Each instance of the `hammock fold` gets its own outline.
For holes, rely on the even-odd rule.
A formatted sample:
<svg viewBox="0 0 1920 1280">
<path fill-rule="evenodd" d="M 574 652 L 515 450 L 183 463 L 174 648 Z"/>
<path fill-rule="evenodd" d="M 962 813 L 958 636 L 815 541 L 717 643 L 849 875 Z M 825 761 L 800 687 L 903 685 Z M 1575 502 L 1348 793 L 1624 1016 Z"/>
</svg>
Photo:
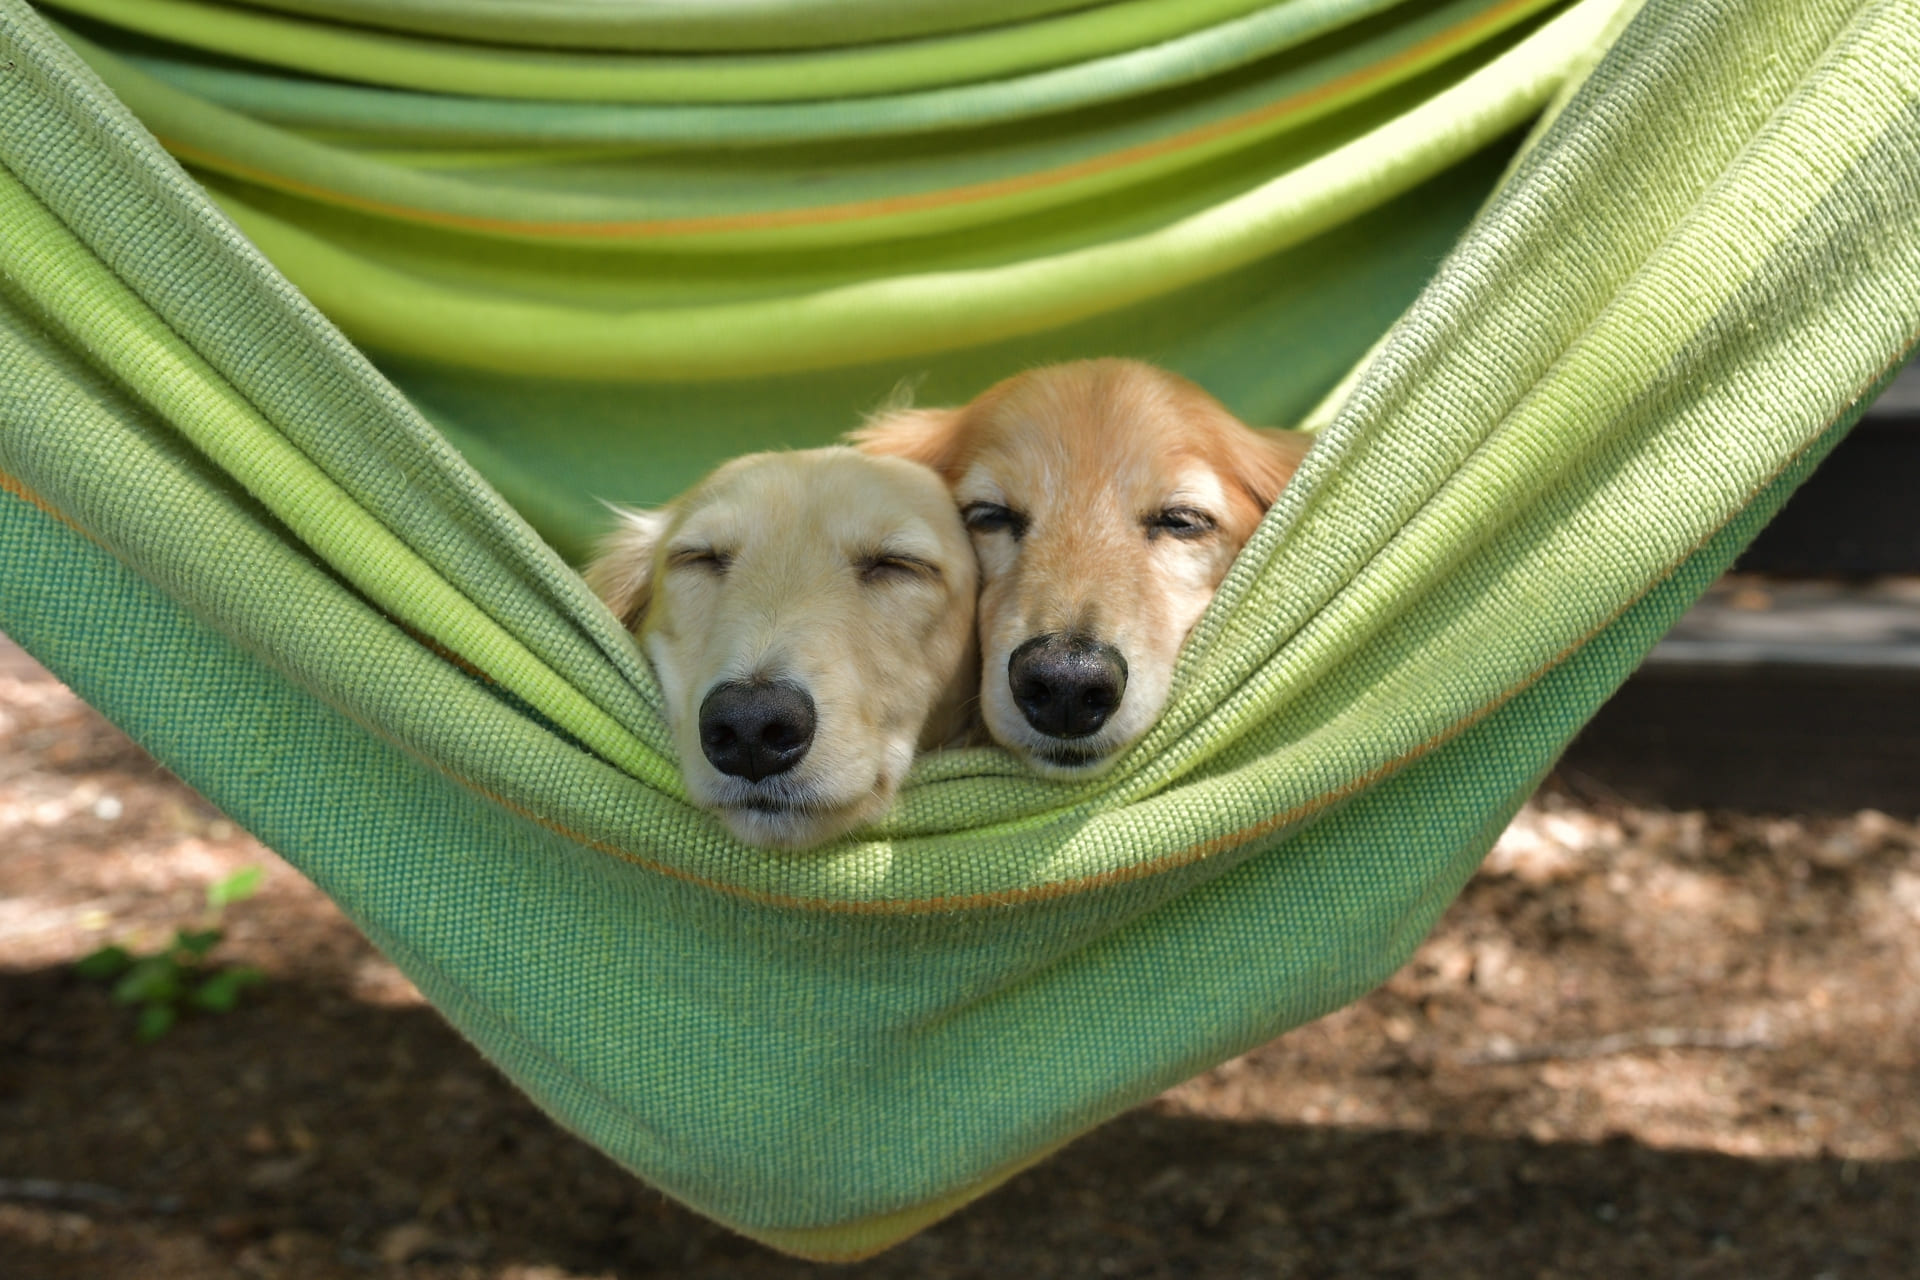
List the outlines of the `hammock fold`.
<svg viewBox="0 0 1920 1280">
<path fill-rule="evenodd" d="M 855 1257 L 908 1235 L 1125 1106 L 1364 993 L 1407 956 L 1572 734 L 1843 433 L 1920 335 L 1920 5 L 1911 0 L 1397 5 L 1006 5 L 974 27 L 952 6 L 813 0 L 784 50 L 773 5 L 560 7 L 551 48 L 529 38 L 525 5 L 279 0 L 272 6 L 61 0 L 72 31 L 0 1 L 0 402 L 0 627 L 329 893 L 476 1044 L 558 1119 L 667 1192 L 755 1238 L 813 1257 Z M 1306 458 L 1188 644 L 1161 724 L 1100 781 L 1048 783 L 986 748 L 924 758 L 882 826 L 803 857 L 745 848 L 684 801 L 647 664 L 562 558 L 592 533 L 600 499 L 660 500 L 727 453 L 829 439 L 914 373 L 927 401 L 957 400 L 1036 360 L 1122 352 L 1192 374 L 1250 420 L 1297 421 L 1359 360 Z M 1250 61 L 1049 105 L 1023 139 L 993 116 L 942 125 L 912 170 L 887 149 L 781 161 L 767 140 L 616 106 L 603 154 L 525 151 L 559 123 L 584 138 L 592 112 L 555 101 L 551 69 L 592 60 L 625 102 L 643 67 L 677 111 L 673 49 L 732 50 L 707 112 L 812 88 L 796 67 L 870 67 L 835 93 L 993 94 L 1009 75 L 1203 51 L 1210 31 L 1283 18 L 1305 34 Z M 1086 163 L 1122 176 L 1047 204 L 968 194 Z M 678 200 L 742 221 L 666 247 L 632 229 Z M 889 182 L 969 213 L 945 223 L 878 207 Z M 1284 131 L 1223 145 L 1202 127 L 1269 109 Z M 986 50 L 932 86 L 921 49 Z M 512 65 L 529 79 L 483 85 L 443 69 Z M 1127 171 L 1145 136 L 1176 140 L 1148 167 Z M 319 63 L 327 47 L 386 50 L 382 60 Z M 1299 85 L 1348 86 L 1304 115 Z M 624 218 L 614 245 L 567 237 Z M 838 102 L 797 102 L 823 132 Z M 1513 131 L 1552 104 L 1517 154 Z"/>
<path fill-rule="evenodd" d="M 745 145 L 927 133 L 1028 119 L 1187 84 L 1267 58 L 1390 7 L 1401 0 L 1325 0 L 1270 6 L 1164 41 L 1031 74 L 851 101 L 804 100 L 784 103 L 650 104 L 502 102 L 484 97 L 423 94 L 322 81 L 293 81 L 193 59 L 132 52 L 128 59 L 163 80 L 225 106 L 282 124 L 365 136 L 367 140 L 505 145 L 626 142 L 662 145 Z"/>
<path fill-rule="evenodd" d="M 977 0 L 961 6 L 945 0 L 647 0 L 611 4 L 601 0 L 254 0 L 254 7 L 352 22 L 360 25 L 468 40 L 552 47 L 670 49 L 786 48 L 862 43 L 967 30 L 1032 19 L 1085 7 L 1087 0 Z"/>
</svg>

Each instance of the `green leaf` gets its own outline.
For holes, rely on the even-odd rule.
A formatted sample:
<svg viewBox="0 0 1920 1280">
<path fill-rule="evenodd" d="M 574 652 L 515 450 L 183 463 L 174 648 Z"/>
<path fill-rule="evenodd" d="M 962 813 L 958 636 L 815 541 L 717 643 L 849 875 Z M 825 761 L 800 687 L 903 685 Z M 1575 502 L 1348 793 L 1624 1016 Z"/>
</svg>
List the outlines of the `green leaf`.
<svg viewBox="0 0 1920 1280">
<path fill-rule="evenodd" d="M 90 980 L 105 981 L 119 976 L 133 964 L 133 958 L 125 948 L 117 945 L 111 945 L 95 951 L 75 962 L 73 968 L 80 977 Z"/>
<path fill-rule="evenodd" d="M 194 956 L 203 956 L 220 942 L 223 935 L 220 929 L 207 929 L 195 931 L 181 930 L 176 933 L 175 947 Z"/>
<path fill-rule="evenodd" d="M 209 908 L 217 910 L 232 903 L 246 899 L 257 892 L 264 878 L 264 870 L 256 865 L 239 870 L 227 877 L 208 886 L 207 899 Z"/>
<path fill-rule="evenodd" d="M 204 981 L 193 993 L 191 1001 L 196 1007 L 215 1012 L 226 1012 L 235 1008 L 241 990 L 264 981 L 265 976 L 260 970 L 246 966 L 238 966 L 218 973 Z"/>
<path fill-rule="evenodd" d="M 177 1011 L 171 1004 L 149 1004 L 142 1008 L 136 1027 L 136 1038 L 142 1042 L 151 1042 L 163 1035 L 173 1026 L 177 1018 Z"/>
<path fill-rule="evenodd" d="M 181 993 L 181 976 L 179 967 L 169 958 L 161 955 L 138 959 L 114 986 L 113 997 L 117 1002 L 125 1004 L 169 1004 L 178 999 Z"/>
</svg>

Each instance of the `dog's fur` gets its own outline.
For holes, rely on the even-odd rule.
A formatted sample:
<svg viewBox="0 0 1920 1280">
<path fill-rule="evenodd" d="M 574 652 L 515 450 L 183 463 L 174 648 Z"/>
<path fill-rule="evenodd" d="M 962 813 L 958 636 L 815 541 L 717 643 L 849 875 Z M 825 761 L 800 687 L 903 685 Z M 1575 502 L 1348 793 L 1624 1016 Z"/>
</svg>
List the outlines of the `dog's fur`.
<svg viewBox="0 0 1920 1280">
<path fill-rule="evenodd" d="M 980 563 L 981 710 L 988 734 L 1047 776 L 1084 777 L 1099 773 L 1149 729 L 1164 708 L 1178 651 L 1239 552 L 1303 457 L 1312 437 L 1292 431 L 1249 429 L 1197 385 L 1138 361 L 1106 359 L 1043 367 L 1004 380 L 961 408 L 884 408 L 851 437 L 861 450 L 923 463 L 945 476 L 971 532 Z M 1043 730 L 1022 708 L 1013 665 L 1017 650 L 1041 642 L 1072 646 L 1071 662 L 1097 650 L 1121 678 L 1115 703 L 1094 732 L 1062 734 Z"/>
<path fill-rule="evenodd" d="M 917 747 L 942 745 L 964 730 L 972 711 L 978 665 L 974 625 L 978 568 L 966 532 L 940 479 L 922 466 L 838 447 L 736 458 L 663 509 L 619 512 L 620 522 L 586 571 L 587 581 L 639 640 L 661 683 L 688 792 L 743 841 L 786 849 L 808 848 L 870 822 L 886 811 Z M 804 691 L 814 710 L 811 743 L 797 763 L 763 778 L 722 772 L 703 739 L 710 696 L 729 681 L 760 690 L 775 684 Z"/>
</svg>

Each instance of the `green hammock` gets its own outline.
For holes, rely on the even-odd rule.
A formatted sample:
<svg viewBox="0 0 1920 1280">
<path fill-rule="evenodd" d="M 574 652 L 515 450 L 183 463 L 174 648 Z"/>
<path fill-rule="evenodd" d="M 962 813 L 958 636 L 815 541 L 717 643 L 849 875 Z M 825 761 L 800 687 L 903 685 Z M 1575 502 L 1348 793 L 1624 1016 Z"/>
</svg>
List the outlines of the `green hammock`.
<svg viewBox="0 0 1920 1280">
<path fill-rule="evenodd" d="M 587 0 L 66 0 L 39 13 L 0 2 L 0 626 L 330 894 L 463 1032 L 556 1118 L 665 1191 L 753 1237 L 813 1257 L 856 1257 L 906 1236 L 1120 1109 L 1365 992 L 1403 961 L 1572 734 L 1848 427 L 1920 333 L 1920 0 L 1646 0 L 1295 0 L 591 2 Z M 991 749 L 925 758 L 882 828 L 804 857 L 744 848 L 684 800 L 645 661 L 564 562 L 597 528 L 600 499 L 661 500 L 729 453 L 832 439 L 909 375 L 927 402 L 956 401 L 1028 363 L 1093 353 L 1143 355 L 1194 376 L 1250 421 L 1313 422 L 1321 438 L 1188 644 L 1163 722 L 1099 782 L 1043 783 Z"/>
</svg>

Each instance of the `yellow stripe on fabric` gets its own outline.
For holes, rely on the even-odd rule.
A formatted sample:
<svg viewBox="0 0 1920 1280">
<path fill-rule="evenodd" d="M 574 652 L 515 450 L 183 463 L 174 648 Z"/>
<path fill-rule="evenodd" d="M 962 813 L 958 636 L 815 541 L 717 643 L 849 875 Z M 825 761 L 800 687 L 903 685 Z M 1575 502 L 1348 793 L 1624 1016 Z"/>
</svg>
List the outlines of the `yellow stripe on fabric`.
<svg viewBox="0 0 1920 1280">
<path fill-rule="evenodd" d="M 811 51 L 679 56 L 507 49 L 393 34 L 181 0 L 60 0 L 59 7 L 131 30 L 239 58 L 350 81 L 455 94 L 558 101 L 694 103 L 792 101 L 857 97 L 1005 77 L 1149 44 L 1259 9 L 1263 0 L 1129 0 L 1037 22 L 940 37 Z"/>
<path fill-rule="evenodd" d="M 7 472 L 0 470 L 0 490 L 34 507 L 69 528 L 85 536 L 92 537 L 82 527 L 28 486 Z"/>
<path fill-rule="evenodd" d="M 1258 683 L 1274 691 L 1266 700 L 1241 696 L 1231 716 L 1214 715 L 1203 726 L 1207 740 L 1275 713 L 1277 700 L 1351 661 L 1360 635 L 1475 549 L 1493 511 L 1529 504 L 1559 478 L 1567 460 L 1598 444 L 1605 431 L 1630 420 L 1630 408 L 1800 229 L 1848 171 L 1912 106 L 1911 32 L 1920 29 L 1920 4 L 1906 3 L 1859 15 L 1710 187 L 1609 300 L 1603 311 L 1422 507 L 1408 518 L 1366 568 L 1288 641 L 1285 679 L 1265 672 Z M 1165 779 L 1151 772 L 1136 785 L 1157 788 Z"/>
<path fill-rule="evenodd" d="M 381 198 L 307 176 L 284 157 L 319 145 L 306 139 L 287 138 L 278 162 L 269 167 L 259 153 L 276 145 L 266 126 L 222 129 L 217 143 L 208 124 L 192 133 L 194 119 L 219 110 L 150 78 L 104 51 L 76 39 L 76 48 L 110 78 L 170 151 L 191 165 L 339 207 L 429 226 L 505 236 L 582 241 L 708 240 L 825 224 L 891 221 L 972 205 L 995 205 L 1001 216 L 1012 216 L 1155 178 L 1296 129 L 1429 70 L 1549 4 L 1553 0 L 1504 0 L 1362 68 L 1230 117 L 1051 168 L 932 190 L 834 203 L 742 212 L 643 218 L 540 218 L 472 213 L 410 200 Z M 944 228 L 920 216 L 911 228 L 889 227 L 888 234 Z M 467 183 L 445 182 L 444 199 L 473 195 Z M 340 162 L 374 169 L 380 163 L 363 155 L 342 153 Z"/>
<path fill-rule="evenodd" d="M 1796 155 L 1839 118 L 1892 120 L 1913 96 L 1894 75 L 1860 103 L 1833 76 L 1858 76 L 1851 66 L 1900 58 L 1903 18 L 1882 11 L 1875 36 L 1844 30 L 1856 10 L 1844 1 L 1823 7 L 1820 33 L 1797 32 L 1798 46 L 1786 57 L 1781 23 L 1813 8 L 1783 1 L 1746 27 L 1748 51 L 1722 36 L 1714 58 L 1734 64 L 1713 76 L 1687 75 L 1705 103 L 1729 92 L 1744 110 L 1687 111 L 1671 122 L 1683 169 L 1669 173 L 1657 158 L 1643 177 L 1623 163 L 1603 171 L 1627 205 L 1615 211 L 1576 184 L 1572 166 L 1552 177 L 1554 195 L 1528 197 L 1528 208 L 1550 208 L 1556 195 L 1596 221 L 1610 213 L 1622 220 L 1589 241 L 1563 231 L 1561 244 L 1536 239 L 1534 255 L 1516 248 L 1483 257 L 1507 273 L 1505 322 L 1476 334 L 1471 308 L 1429 354 L 1447 373 L 1426 377 L 1422 401 L 1374 400 L 1370 411 L 1415 421 L 1437 414 L 1484 426 L 1449 453 L 1419 457 L 1387 431 L 1369 437 L 1382 461 L 1346 458 L 1314 495 L 1320 514 L 1355 498 L 1340 487 L 1372 472 L 1382 479 L 1372 503 L 1406 502 L 1391 532 L 1317 584 L 1298 571 L 1276 574 L 1257 536 L 1182 659 L 1186 666 L 1167 714 L 1137 749 L 1146 763 L 1131 785 L 1153 790 L 1217 751 L 1222 736 L 1272 721 L 1320 685 L 1349 673 L 1370 631 L 1386 637 L 1407 600 L 1453 578 L 1453 567 L 1552 484 L 1551 469 L 1573 467 L 1629 403 L 1665 372 L 1681 338 L 1639 333 L 1622 307 L 1649 308 L 1690 335 L 1699 332 L 1776 247 L 1794 245 L 1796 221 L 1828 196 L 1834 175 L 1883 130 L 1861 123 L 1812 189 L 1777 193 L 1778 182 L 1755 182 L 1752 158 L 1764 150 Z M 1565 276 L 1537 323 L 1514 324 L 1517 272 L 1537 268 L 1541 277 Z M 1648 544 L 1630 532 L 1620 555 L 1599 558 L 1561 596 L 1600 591 L 1590 577 L 1620 572 Z M 1668 527 L 1672 515 L 1702 510 L 1704 485 L 1685 503 L 1666 501 L 1650 488 L 1647 531 Z M 1729 438 L 1724 457 L 1796 448 L 1803 437 L 1778 428 L 1773 441 Z M 1747 239 L 1744 220 L 1788 194 L 1796 209 L 1769 208 L 1776 230 Z M 1340 535 L 1310 511 L 1287 534 L 1326 542 Z M 1702 252 L 1701 235 L 1731 235 L 1738 253 Z M 1713 120 L 1716 148 L 1684 128 L 1694 117 Z M 1568 333 L 1529 353 L 1529 345 L 1572 318 Z M 1503 369 L 1524 357 L 1525 371 L 1503 385 Z M 1796 135 L 1782 144 L 1776 117 L 1790 119 Z M 1636 165 L 1653 150 L 1643 141 L 1631 152 Z"/>
<path fill-rule="evenodd" d="M 1087 6 L 1088 0 L 863 0 L 622 0 L 483 0 L 258 0 L 255 7 L 447 39 L 561 48 L 711 51 L 717 49 L 788 49 L 909 39 L 1036 20 Z"/>
<path fill-rule="evenodd" d="M 886 278 L 789 298 L 626 312 L 581 309 L 461 291 L 362 260 L 294 225 L 228 197 L 226 210 L 281 269 L 356 340 L 388 352 L 513 374 L 626 381 L 698 381 L 773 374 L 918 355 L 1038 332 L 1171 292 L 1299 243 L 1443 170 L 1524 121 L 1549 97 L 1624 0 L 1584 0 L 1492 62 L 1403 116 L 1246 194 L 1146 235 L 1003 267 Z"/>
<path fill-rule="evenodd" d="M 245 487 L 323 559 L 387 612 L 469 662 L 611 763 L 668 794 L 682 793 L 677 770 L 556 674 L 377 521 L 288 441 L 59 223 L 10 171 L 0 167 L 0 260 L 10 284 L 93 358 Z"/>
</svg>

